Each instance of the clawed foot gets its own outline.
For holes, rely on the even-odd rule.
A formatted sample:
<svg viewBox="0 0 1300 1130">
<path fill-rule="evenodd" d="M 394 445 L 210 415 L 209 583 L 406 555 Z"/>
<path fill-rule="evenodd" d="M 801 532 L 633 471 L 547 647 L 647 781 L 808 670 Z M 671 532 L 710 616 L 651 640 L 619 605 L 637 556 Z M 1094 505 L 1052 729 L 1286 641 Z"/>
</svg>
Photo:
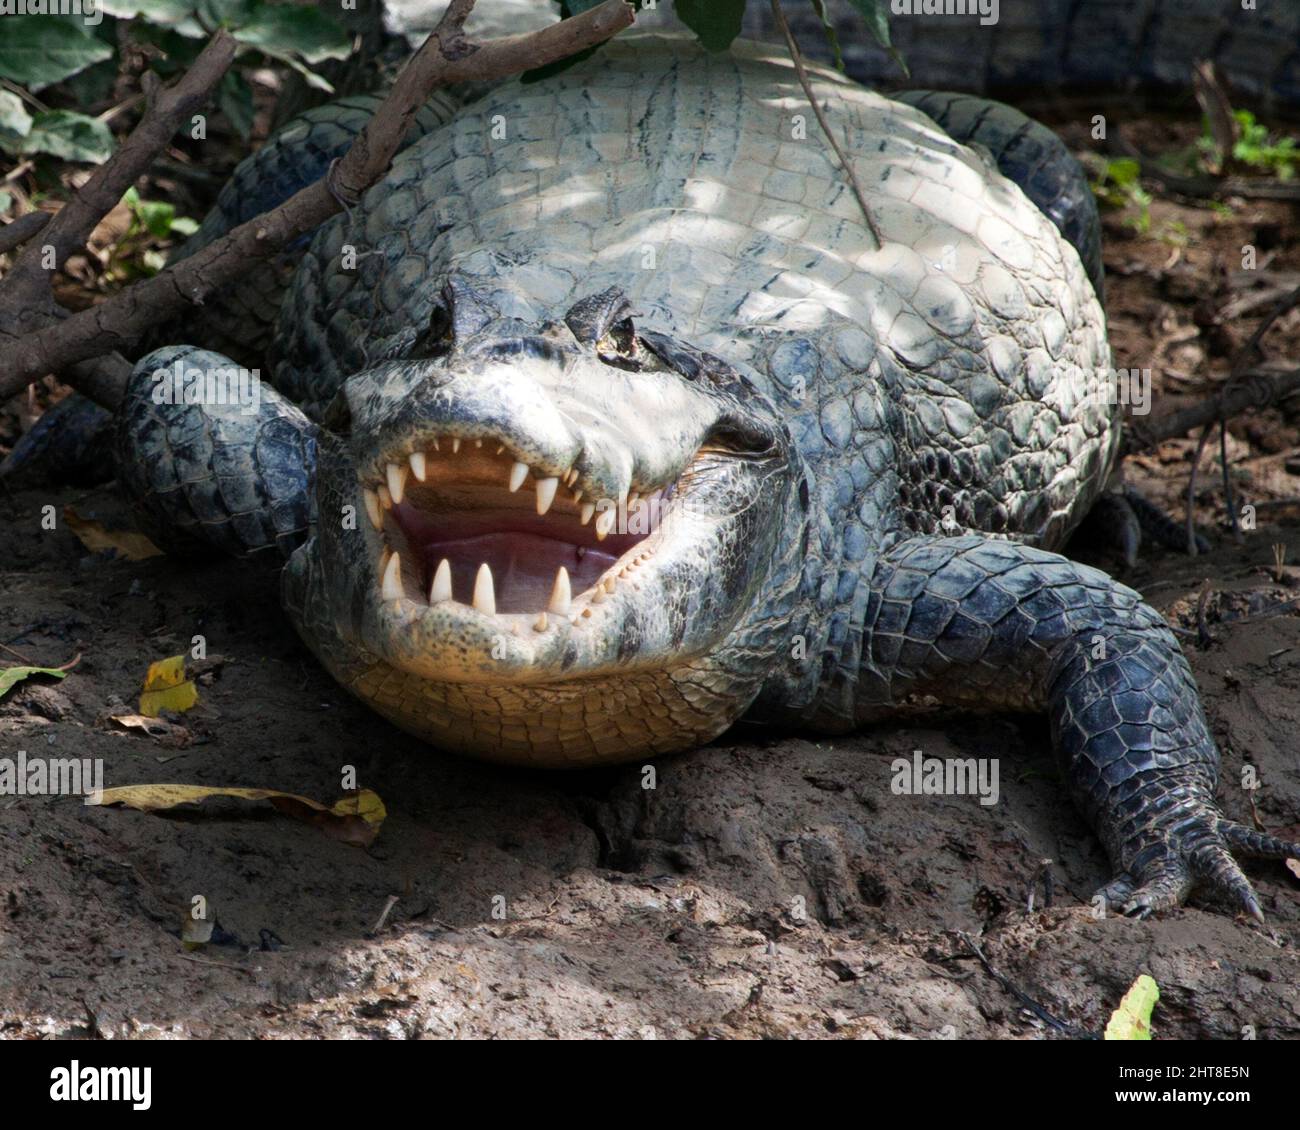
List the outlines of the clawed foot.
<svg viewBox="0 0 1300 1130">
<path fill-rule="evenodd" d="M 1123 854 L 1133 862 L 1096 893 L 1126 916 L 1145 919 L 1155 911 L 1181 905 L 1194 887 L 1206 887 L 1262 923 L 1265 919 L 1254 890 L 1232 854 L 1232 849 L 1249 856 L 1263 858 L 1300 858 L 1300 846 L 1255 831 L 1227 819 L 1207 805 L 1199 805 L 1190 813 L 1180 812 L 1173 829 L 1147 829 L 1143 837 L 1145 844 Z"/>
</svg>

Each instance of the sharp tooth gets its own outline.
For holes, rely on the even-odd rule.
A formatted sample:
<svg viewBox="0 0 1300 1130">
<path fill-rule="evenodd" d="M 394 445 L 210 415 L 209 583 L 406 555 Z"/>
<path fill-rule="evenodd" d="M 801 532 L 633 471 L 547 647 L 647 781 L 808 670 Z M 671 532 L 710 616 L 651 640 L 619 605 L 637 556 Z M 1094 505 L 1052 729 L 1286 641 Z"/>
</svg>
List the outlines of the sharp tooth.
<svg viewBox="0 0 1300 1130">
<path fill-rule="evenodd" d="M 525 463 L 519 462 L 515 462 L 511 469 L 509 480 L 508 487 L 511 492 L 517 491 L 523 483 L 528 473 L 529 468 Z"/>
<path fill-rule="evenodd" d="M 438 439 L 435 436 L 432 440 L 432 446 L 434 451 L 440 451 Z"/>
<path fill-rule="evenodd" d="M 537 480 L 536 489 L 536 499 L 537 513 L 544 516 L 551 506 L 555 497 L 559 480 L 555 476 Z"/>
<path fill-rule="evenodd" d="M 475 444 L 476 448 L 482 448 L 483 444 L 483 440 L 480 438 L 475 440 Z"/>
<path fill-rule="evenodd" d="M 498 455 L 502 454 L 504 451 L 504 445 L 499 445 L 496 450 L 495 454 Z"/>
<path fill-rule="evenodd" d="M 452 441 L 452 449 L 453 453 L 459 453 L 461 441 L 459 437 L 455 437 Z"/>
<path fill-rule="evenodd" d="M 404 594 L 401 581 L 401 562 L 399 553 L 394 552 L 388 562 L 383 575 L 381 591 L 382 598 L 386 600 L 400 600 Z"/>
<path fill-rule="evenodd" d="M 410 468 L 392 463 L 388 463 L 386 469 L 386 475 L 388 490 L 394 504 L 400 504 L 403 498 L 405 482 Z"/>
<path fill-rule="evenodd" d="M 578 472 L 575 467 L 568 472 L 566 476 L 565 481 L 566 486 L 572 487 L 573 483 L 577 480 Z"/>
<path fill-rule="evenodd" d="M 574 502 L 576 503 L 580 501 L 583 493 L 581 490 L 576 490 L 573 492 L 574 498 Z"/>
<path fill-rule="evenodd" d="M 612 508 L 602 512 L 596 521 L 595 532 L 598 540 L 603 540 L 613 528 L 617 518 L 617 511 Z"/>
<path fill-rule="evenodd" d="M 452 600 L 452 584 L 451 573 L 448 559 L 443 558 L 437 568 L 430 587 L 429 600 L 430 605 Z"/>
<path fill-rule="evenodd" d="M 472 603 L 474 610 L 487 615 L 495 615 L 495 598 L 493 580 L 491 569 L 487 563 L 482 563 L 480 567 L 475 580 Z"/>
<path fill-rule="evenodd" d="M 542 611 L 533 626 L 535 631 L 542 632 L 546 631 L 548 626 L 548 618 L 546 613 Z"/>
<path fill-rule="evenodd" d="M 580 511 L 580 524 L 586 525 L 593 515 L 595 511 L 595 504 L 589 502 L 582 505 Z"/>
<path fill-rule="evenodd" d="M 604 581 L 604 588 L 608 593 L 613 594 L 616 587 L 616 577 L 612 575 L 606 577 Z"/>
<path fill-rule="evenodd" d="M 367 514 L 371 523 L 376 530 L 383 531 L 383 513 L 378 495 L 373 491 L 363 488 L 363 500 Z"/>
<path fill-rule="evenodd" d="M 562 565 L 557 571 L 548 607 L 549 611 L 562 616 L 568 613 L 571 601 L 571 589 L 569 576 L 566 569 Z"/>
<path fill-rule="evenodd" d="M 393 505 L 393 501 L 388 489 L 385 485 L 380 484 L 377 488 L 378 497 L 382 507 L 386 510 L 391 509 Z"/>
<path fill-rule="evenodd" d="M 591 598 L 591 603 L 596 604 L 602 603 L 608 598 L 604 588 L 598 585 L 595 589 Z"/>
<path fill-rule="evenodd" d="M 419 482 L 425 482 L 427 472 L 426 455 L 422 452 L 412 452 L 409 456 L 409 462 L 411 471 Z"/>
</svg>

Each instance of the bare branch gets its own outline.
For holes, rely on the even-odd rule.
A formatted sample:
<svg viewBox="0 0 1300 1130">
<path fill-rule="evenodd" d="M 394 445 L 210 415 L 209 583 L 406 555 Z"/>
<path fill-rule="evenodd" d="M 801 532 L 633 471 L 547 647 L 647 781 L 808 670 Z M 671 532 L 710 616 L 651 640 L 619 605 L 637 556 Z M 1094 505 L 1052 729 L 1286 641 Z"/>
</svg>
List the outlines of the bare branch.
<svg viewBox="0 0 1300 1130">
<path fill-rule="evenodd" d="M 0 349 L 0 402 L 48 372 L 61 372 L 76 362 L 133 345 L 150 326 L 203 300 L 244 273 L 250 260 L 266 258 L 316 227 L 346 203 L 354 202 L 386 172 L 413 115 L 436 88 L 457 83 L 495 79 L 554 62 L 602 42 L 634 22 L 634 9 L 624 0 L 610 0 L 582 14 L 531 33 L 479 43 L 465 41 L 459 30 L 474 5 L 468 0 L 454 0 L 440 24 L 404 68 L 373 118 L 327 175 L 271 211 L 236 228 L 197 253 L 99 304 Z"/>
<path fill-rule="evenodd" d="M 873 218 L 852 166 L 836 140 L 811 87 L 799 48 L 787 21 L 779 0 L 770 0 L 771 6 L 776 23 L 784 36 L 801 85 L 823 133 L 838 159 L 862 213 L 867 227 L 875 240 L 877 249 L 883 246 L 883 240 Z"/>
<path fill-rule="evenodd" d="M 34 211 L 17 218 L 0 229 L 0 254 L 8 253 L 42 230 L 51 218 L 51 213 L 43 211 Z"/>
</svg>

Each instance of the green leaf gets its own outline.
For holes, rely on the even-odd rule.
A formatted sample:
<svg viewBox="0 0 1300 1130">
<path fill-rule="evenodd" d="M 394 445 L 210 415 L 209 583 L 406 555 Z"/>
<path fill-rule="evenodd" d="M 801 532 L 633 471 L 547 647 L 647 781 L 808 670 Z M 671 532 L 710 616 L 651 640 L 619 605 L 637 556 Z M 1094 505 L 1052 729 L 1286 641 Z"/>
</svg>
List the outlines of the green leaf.
<svg viewBox="0 0 1300 1130">
<path fill-rule="evenodd" d="M 825 0 L 812 0 L 812 5 L 816 14 L 821 19 L 828 45 L 831 47 L 835 66 L 839 71 L 843 72 L 845 68 L 841 49 L 837 33 L 834 24 L 825 7 Z"/>
<path fill-rule="evenodd" d="M 21 99 L 15 94 L 6 90 L 0 90 L 0 134 L 11 135 L 21 138 L 26 136 L 30 131 L 33 120 L 26 110 Z"/>
<path fill-rule="evenodd" d="M 114 139 L 106 123 L 77 112 L 64 110 L 54 110 L 35 115 L 30 133 L 22 141 L 21 150 L 24 154 L 47 153 L 68 160 L 102 163 L 114 150 Z"/>
<path fill-rule="evenodd" d="M 250 138 L 254 121 L 254 108 L 251 88 L 241 75 L 233 71 L 229 71 L 224 75 L 218 91 L 218 105 L 238 134 L 246 141 Z"/>
<path fill-rule="evenodd" d="M 4 697 L 15 685 L 33 675 L 48 675 L 62 680 L 68 672 L 55 668 L 48 668 L 29 666 L 18 666 L 0 669 L 0 698 Z"/>
<path fill-rule="evenodd" d="M 233 34 L 238 41 L 276 56 L 293 55 L 311 65 L 329 59 L 345 59 L 350 55 L 351 40 L 341 25 L 315 8 L 301 7 L 266 6 L 255 10 L 250 19 L 234 29 Z"/>
<path fill-rule="evenodd" d="M 1104 1032 L 1104 1040 L 1151 1040 L 1150 1019 L 1154 1006 L 1160 997 L 1157 983 L 1148 975 L 1142 974 L 1137 978 L 1120 1003 L 1119 1007 L 1111 1017 Z"/>
<path fill-rule="evenodd" d="M 112 57 L 112 49 L 109 45 L 87 34 L 75 23 L 43 16 L 28 16 L 20 19 L 6 18 L 3 34 L 0 38 L 0 76 L 36 91 L 66 78 L 97 62 Z"/>
<path fill-rule="evenodd" d="M 892 44 L 888 19 L 888 3 L 884 0 L 848 0 L 851 6 L 860 14 L 879 45 L 884 48 L 905 74 L 911 76 L 906 63 Z"/>
<path fill-rule="evenodd" d="M 727 50 L 734 39 L 740 34 L 746 0 L 674 0 L 675 13 L 689 29 L 696 33 L 702 45 L 711 52 L 719 52 Z"/>
</svg>

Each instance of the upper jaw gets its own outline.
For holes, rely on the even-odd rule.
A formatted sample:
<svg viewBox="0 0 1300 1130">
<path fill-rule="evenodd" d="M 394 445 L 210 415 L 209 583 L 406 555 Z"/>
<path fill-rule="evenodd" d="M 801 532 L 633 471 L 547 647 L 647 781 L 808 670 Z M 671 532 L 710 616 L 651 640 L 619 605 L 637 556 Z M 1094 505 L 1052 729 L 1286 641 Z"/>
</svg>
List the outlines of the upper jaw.
<svg viewBox="0 0 1300 1130">
<path fill-rule="evenodd" d="M 335 614 L 369 651 L 410 672 L 439 681 L 545 681 L 692 657 L 715 646 L 743 614 L 763 572 L 780 506 L 789 439 L 759 396 L 666 372 L 626 372 L 595 364 L 522 356 L 461 369 L 429 363 L 392 362 L 360 375 L 344 386 L 350 437 L 332 439 L 321 468 L 322 531 L 311 551 L 335 577 L 325 591 L 347 592 Z M 333 504 L 354 506 L 357 520 L 352 530 L 323 523 Z M 563 559 L 584 550 L 585 565 Z"/>
</svg>

